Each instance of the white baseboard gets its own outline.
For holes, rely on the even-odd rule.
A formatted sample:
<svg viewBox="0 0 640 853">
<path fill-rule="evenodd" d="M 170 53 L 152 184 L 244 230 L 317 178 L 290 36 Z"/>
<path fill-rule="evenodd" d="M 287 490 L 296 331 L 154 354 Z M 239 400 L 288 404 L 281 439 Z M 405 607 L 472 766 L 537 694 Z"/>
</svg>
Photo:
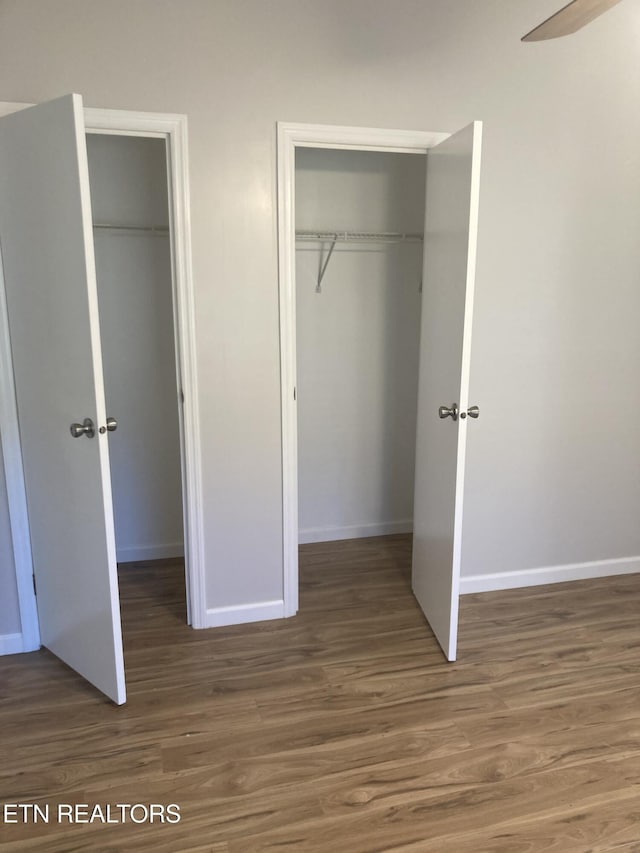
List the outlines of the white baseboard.
<svg viewBox="0 0 640 853">
<path fill-rule="evenodd" d="M 284 600 L 275 600 L 242 605 L 207 609 L 204 628 L 216 627 L 285 618 Z"/>
<path fill-rule="evenodd" d="M 640 573 L 640 556 L 530 569 L 469 576 L 460 578 L 460 594 L 465 594 L 540 585 L 625 574 Z M 284 600 L 275 600 L 241 605 L 207 609 L 204 628 L 217 627 L 285 618 Z M 368 525 L 357 530 L 367 529 L 366 535 L 385 535 L 371 532 L 372 526 Z M 333 541 L 337 529 L 333 528 L 328 539 L 313 541 Z M 352 534 L 355 528 L 340 528 L 337 530 L 350 530 L 349 536 L 343 538 L 358 538 Z M 393 530 L 384 532 L 410 532 L 405 529 L 401 530 L 394 526 Z M 0 636 L 0 651 L 2 646 Z"/>
<path fill-rule="evenodd" d="M 182 542 L 152 545 L 123 547 L 117 549 L 117 561 L 120 563 L 166 559 L 181 558 L 184 556 L 184 547 Z"/>
<path fill-rule="evenodd" d="M 21 653 L 25 651 L 22 633 L 10 634 L 0 635 L 0 656 Z"/>
<path fill-rule="evenodd" d="M 542 585 L 640 572 L 640 556 L 571 564 L 522 570 L 473 575 L 460 578 L 460 593 L 465 594 Z"/>
<path fill-rule="evenodd" d="M 410 533 L 413 529 L 413 523 L 412 519 L 396 521 L 341 527 L 309 528 L 299 530 L 299 544 L 308 544 L 318 542 L 334 541 L 405 533 Z"/>
</svg>

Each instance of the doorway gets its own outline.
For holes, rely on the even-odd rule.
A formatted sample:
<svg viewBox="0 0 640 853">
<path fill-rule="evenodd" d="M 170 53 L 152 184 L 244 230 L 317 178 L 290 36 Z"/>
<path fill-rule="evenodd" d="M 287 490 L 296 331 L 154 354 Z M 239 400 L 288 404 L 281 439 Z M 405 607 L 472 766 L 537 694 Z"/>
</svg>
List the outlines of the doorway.
<svg viewBox="0 0 640 853">
<path fill-rule="evenodd" d="M 184 511 L 181 480 L 182 458 L 179 420 L 180 394 L 174 330 L 174 309 L 165 140 L 143 137 L 87 134 L 87 145 L 106 406 L 114 434 L 109 442 L 117 563 L 127 564 L 184 557 L 183 518 Z"/>
<path fill-rule="evenodd" d="M 306 148 L 296 151 L 296 276 L 299 544 L 411 533 L 413 523 L 413 509 L 426 163 L 426 155 Z"/>
<path fill-rule="evenodd" d="M 476 122 L 453 134 L 385 130 L 364 128 L 283 124 L 278 125 L 279 245 L 283 455 L 284 615 L 294 615 L 298 607 L 298 502 L 299 498 L 296 313 L 296 193 L 295 164 L 297 149 L 315 148 L 427 155 L 424 276 L 421 322 L 416 439 L 412 589 L 448 660 L 456 659 L 465 457 L 468 417 L 477 418 L 478 408 L 468 404 L 479 194 L 481 123 Z"/>
<path fill-rule="evenodd" d="M 187 597 L 193 627 L 204 627 L 205 616 L 201 511 L 200 458 L 195 367 L 194 314 L 190 259 L 185 117 L 82 108 L 82 101 L 76 94 L 26 111 L 23 105 L 3 105 L 1 115 L 25 111 L 19 121 L 7 125 L 3 166 L 33 162 L 42 181 L 51 180 L 46 195 L 38 189 L 24 203 L 19 214 L 44 224 L 37 233 L 45 241 L 31 289 L 34 294 L 21 296 L 15 285 L 32 256 L 21 247 L 13 208 L 3 211 L 7 236 L 3 256 L 9 246 L 11 283 L 15 325 L 13 343 L 18 345 L 19 365 L 14 358 L 15 384 L 7 335 L 3 344 L 2 407 L 3 443 L 12 528 L 23 628 L 30 630 L 30 643 L 25 652 L 43 643 L 118 702 L 124 701 L 124 675 L 118 663 L 119 627 L 115 573 L 115 544 L 109 530 L 112 504 L 105 443 L 111 432 L 100 398 L 103 381 L 93 269 L 93 247 L 84 133 L 157 140 L 164 148 L 168 211 L 169 258 L 173 305 L 171 338 L 175 340 L 175 370 L 182 465 L 181 476 L 184 505 L 184 537 Z M 31 448 L 46 447 L 57 465 L 75 465 L 76 497 L 61 504 L 54 524 L 47 510 L 31 514 L 31 529 L 27 515 L 28 479 L 17 464 L 6 465 L 7 460 L 26 459 L 17 426 L 16 392 L 20 376 L 36 380 L 49 353 L 31 358 L 20 342 L 33 319 L 55 330 L 38 295 L 43 293 L 60 318 L 55 335 L 57 356 L 91 368 L 81 382 L 96 382 L 96 389 L 69 407 L 68 388 L 78 392 L 79 384 L 68 380 L 67 371 L 56 365 L 55 376 L 64 377 L 66 388 L 58 427 L 52 431 L 29 413 L 31 439 L 38 428 L 46 438 L 31 442 Z M 32 549 L 35 537 L 40 552 L 61 567 L 74 563 L 74 577 L 61 578 L 50 572 L 54 586 L 42 575 L 52 600 L 47 617 L 59 622 L 65 610 L 63 588 L 72 591 L 76 614 L 62 632 L 56 623 L 50 632 L 51 644 L 37 635 L 43 619 L 43 596 L 39 595 L 37 612 L 31 574 L 36 575 Z M 69 442 L 68 410 L 74 410 L 76 418 L 97 405 L 96 442 L 73 441 L 51 455 L 55 442 Z M 57 151 L 67 169 L 49 168 L 46 146 L 50 137 L 56 137 Z M 58 274 L 50 262 L 67 260 L 72 248 L 76 254 L 71 276 Z M 93 488 L 83 488 L 77 464 L 89 465 L 98 479 Z M 98 620 L 106 633 L 103 642 L 85 643 L 77 639 L 87 628 L 95 638 Z M 52 301 L 54 293 L 73 278 L 75 291 L 56 304 Z M 0 299 L 1 324 L 8 330 L 12 307 Z M 55 215 L 56 194 L 63 197 L 69 211 L 65 218 Z M 70 548 L 73 555 L 92 554 L 91 561 L 62 559 L 62 552 Z M 37 486 L 37 466 L 32 471 L 31 501 L 41 500 Z M 94 620 L 86 620 L 83 602 L 91 602 Z M 20 197 L 20 174 L 13 176 L 15 198 Z M 22 382 L 22 401 L 28 414 L 27 383 Z M 57 407 L 59 394 L 41 386 Z M 47 538 L 57 538 L 56 554 L 47 547 Z M 59 524 L 65 504 L 64 534 Z M 105 519 L 99 521 L 101 496 Z M 42 506 L 53 507 L 52 494 Z M 67 331 L 69 321 L 80 335 Z M 83 544 L 73 542 L 76 530 Z M 91 353 L 82 352 L 91 340 Z M 31 309 L 39 303 L 35 319 Z M 28 144 L 23 157 L 23 138 Z M 32 530 L 36 519 L 39 531 Z"/>
</svg>

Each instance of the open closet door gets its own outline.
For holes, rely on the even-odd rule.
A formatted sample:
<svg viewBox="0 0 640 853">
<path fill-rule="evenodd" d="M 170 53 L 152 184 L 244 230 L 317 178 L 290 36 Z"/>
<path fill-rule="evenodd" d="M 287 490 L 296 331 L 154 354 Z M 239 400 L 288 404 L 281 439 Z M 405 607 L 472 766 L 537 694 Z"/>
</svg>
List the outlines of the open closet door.
<svg viewBox="0 0 640 853">
<path fill-rule="evenodd" d="M 105 409 L 85 132 L 81 97 L 72 95 L 0 118 L 0 246 L 7 302 L 41 638 L 42 644 L 118 704 L 125 702 L 125 687 Z"/>
<path fill-rule="evenodd" d="M 414 593 L 448 660 L 456 659 L 461 540 L 467 424 L 479 414 L 475 407 L 468 411 L 468 392 L 479 191 L 481 123 L 475 122 L 428 151 L 423 287 L 416 454 L 412 583 Z"/>
</svg>

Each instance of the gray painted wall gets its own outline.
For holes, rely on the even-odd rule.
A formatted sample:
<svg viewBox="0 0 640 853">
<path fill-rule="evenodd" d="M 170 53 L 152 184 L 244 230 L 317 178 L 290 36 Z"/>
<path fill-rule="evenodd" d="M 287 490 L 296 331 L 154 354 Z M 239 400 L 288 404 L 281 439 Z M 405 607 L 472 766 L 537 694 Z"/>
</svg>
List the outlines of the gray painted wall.
<svg viewBox="0 0 640 853">
<path fill-rule="evenodd" d="M 640 305 L 640 110 L 640 7 L 624 2 L 571 38 L 523 45 L 519 37 L 559 7 L 558 0 L 329 0 L 188 0 L 5 0 L 0 5 L 0 97 L 15 101 L 41 101 L 73 90 L 84 94 L 86 105 L 187 113 L 190 124 L 191 192 L 203 453 L 204 521 L 209 607 L 278 599 L 282 593 L 281 476 L 275 170 L 276 120 L 453 131 L 478 117 L 486 122 L 471 392 L 483 415 L 470 432 L 463 552 L 464 573 L 509 570 L 640 554 L 640 479 L 636 468 L 640 441 L 640 337 L 636 332 Z"/>
</svg>

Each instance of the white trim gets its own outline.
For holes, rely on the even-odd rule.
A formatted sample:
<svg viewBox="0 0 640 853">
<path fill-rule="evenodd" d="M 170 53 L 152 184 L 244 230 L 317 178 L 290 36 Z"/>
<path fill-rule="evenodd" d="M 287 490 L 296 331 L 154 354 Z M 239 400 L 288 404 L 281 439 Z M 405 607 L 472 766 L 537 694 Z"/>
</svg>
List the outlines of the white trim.
<svg viewBox="0 0 640 853">
<path fill-rule="evenodd" d="M 278 133 L 279 141 L 288 141 L 293 147 L 306 147 L 348 150 L 365 150 L 404 153 L 424 154 L 430 148 L 438 144 L 448 137 L 448 133 L 348 126 L 305 124 L 278 122 Z"/>
<path fill-rule="evenodd" d="M 182 127 L 186 132 L 187 118 L 184 114 L 162 113 L 84 107 L 85 127 L 88 132 L 130 136 L 165 137 L 172 133 L 178 133 Z"/>
<path fill-rule="evenodd" d="M 26 648 L 24 643 L 23 634 L 19 633 L 10 634 L 0 635 L 0 656 L 16 654 L 35 650 L 30 648 Z"/>
<path fill-rule="evenodd" d="M 413 519 L 406 519 L 397 521 L 364 524 L 339 527 L 307 528 L 299 530 L 299 544 L 309 544 L 319 542 L 335 541 L 389 535 L 411 533 L 413 529 Z"/>
<path fill-rule="evenodd" d="M 171 246 L 173 274 L 177 375 L 184 397 L 180 421 L 183 493 L 185 575 L 190 621 L 194 628 L 205 628 L 206 617 L 201 469 L 201 450 L 195 334 L 195 308 L 191 256 L 190 209 L 187 132 L 187 117 L 183 115 L 107 109 L 85 108 L 85 126 L 87 132 L 165 138 L 167 145 L 167 172 L 169 195 Z"/>
<path fill-rule="evenodd" d="M 185 571 L 190 619 L 193 628 L 206 628 L 205 577 L 202 507 L 201 448 L 195 337 L 195 309 L 192 274 L 187 129 L 187 119 L 184 115 L 84 108 L 85 132 L 165 138 L 167 146 L 167 161 L 171 224 L 174 291 L 174 320 L 176 331 L 178 376 L 184 396 L 182 408 L 181 427 L 185 553 Z M 29 632 L 31 642 L 37 623 L 31 576 L 31 557 L 25 498 L 21 500 L 18 487 L 11 489 L 7 484 L 13 517 L 12 530 L 22 624 L 26 645 Z M 11 473 L 7 477 L 18 476 L 24 495 L 24 488 L 11 364 L 6 358 L 6 345 L 0 342 L 0 426 L 3 436 L 9 435 Z M 0 117 L 32 105 L 0 102 Z M 0 334 L 5 342 L 2 308 L 0 303 Z M 14 438 L 10 426 L 7 434 L 7 414 L 13 422 Z"/>
<path fill-rule="evenodd" d="M 166 543 L 146 545 L 139 545 L 127 547 L 122 547 L 117 549 L 117 562 L 121 563 L 173 559 L 181 559 L 184 555 L 184 546 L 182 542 L 177 542 L 173 543 Z"/>
<path fill-rule="evenodd" d="M 539 568 L 464 576 L 460 580 L 460 594 L 466 594 L 551 584 L 619 575 L 636 573 L 640 572 L 640 556 L 543 567 Z"/>
<path fill-rule="evenodd" d="M 281 619 L 285 616 L 283 600 L 275 600 L 228 607 L 211 608 L 206 611 L 206 623 L 204 627 L 218 627 L 277 619 Z"/>
<path fill-rule="evenodd" d="M 282 453 L 284 616 L 293 616 L 298 610 L 298 509 L 297 420 L 294 392 L 296 384 L 295 229 L 295 147 L 307 147 L 425 154 L 428 150 L 447 138 L 450 134 L 432 132 L 288 123 L 278 122 L 277 130 L 278 253 L 279 269 Z"/>
</svg>

